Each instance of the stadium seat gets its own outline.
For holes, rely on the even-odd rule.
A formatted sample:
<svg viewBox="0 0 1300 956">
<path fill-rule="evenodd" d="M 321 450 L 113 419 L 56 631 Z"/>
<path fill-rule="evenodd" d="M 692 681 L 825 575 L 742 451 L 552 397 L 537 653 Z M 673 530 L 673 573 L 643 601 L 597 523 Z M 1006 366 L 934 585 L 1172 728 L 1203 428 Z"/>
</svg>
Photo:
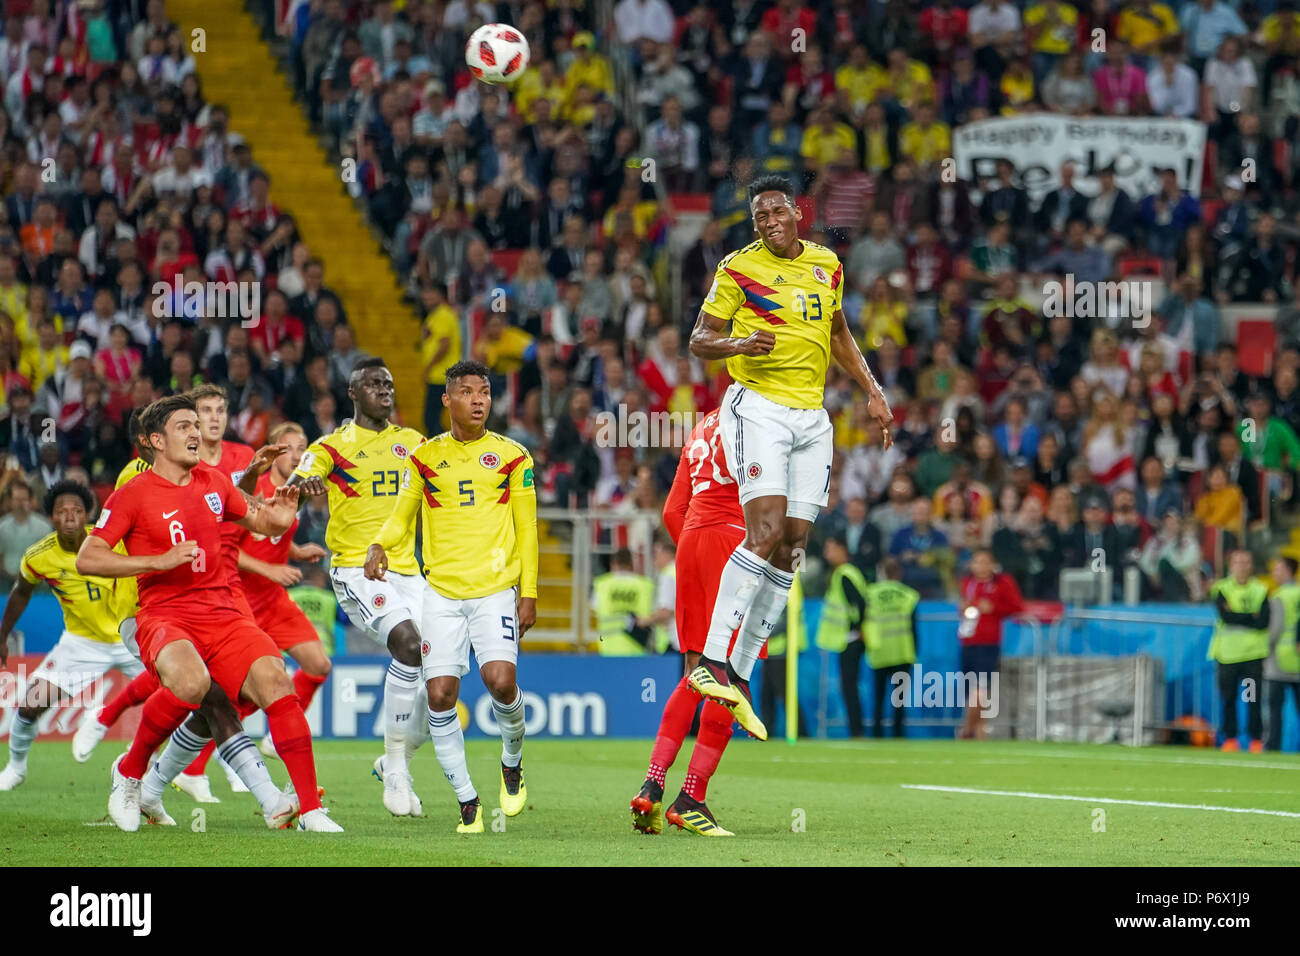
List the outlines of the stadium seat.
<svg viewBox="0 0 1300 956">
<path fill-rule="evenodd" d="M 1273 322 L 1261 320 L 1243 320 L 1238 322 L 1236 343 L 1241 370 L 1252 377 L 1270 376 L 1272 372 L 1272 362 L 1277 346 L 1277 333 Z"/>
<path fill-rule="evenodd" d="M 518 249 L 493 250 L 492 258 L 495 265 L 502 270 L 504 277 L 508 280 L 512 278 L 517 270 L 523 251 Z"/>
<path fill-rule="evenodd" d="M 1141 254 L 1131 254 L 1120 258 L 1118 265 L 1118 270 L 1121 277 L 1126 278 L 1137 276 L 1161 276 L 1163 268 L 1163 262 L 1159 258 Z"/>
<path fill-rule="evenodd" d="M 692 212 L 709 214 L 711 207 L 710 195 L 706 193 L 674 193 L 669 196 L 669 206 L 673 213 Z"/>
</svg>

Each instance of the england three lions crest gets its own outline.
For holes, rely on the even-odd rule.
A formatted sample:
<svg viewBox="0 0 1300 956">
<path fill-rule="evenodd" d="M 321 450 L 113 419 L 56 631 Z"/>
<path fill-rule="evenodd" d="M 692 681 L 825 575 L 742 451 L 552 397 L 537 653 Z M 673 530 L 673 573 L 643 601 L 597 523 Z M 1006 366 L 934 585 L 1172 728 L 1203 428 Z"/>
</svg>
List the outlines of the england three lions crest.
<svg viewBox="0 0 1300 956">
<path fill-rule="evenodd" d="M 221 496 L 215 492 L 210 492 L 205 495 L 205 500 L 211 511 L 220 519 L 223 515 L 223 502 Z"/>
</svg>

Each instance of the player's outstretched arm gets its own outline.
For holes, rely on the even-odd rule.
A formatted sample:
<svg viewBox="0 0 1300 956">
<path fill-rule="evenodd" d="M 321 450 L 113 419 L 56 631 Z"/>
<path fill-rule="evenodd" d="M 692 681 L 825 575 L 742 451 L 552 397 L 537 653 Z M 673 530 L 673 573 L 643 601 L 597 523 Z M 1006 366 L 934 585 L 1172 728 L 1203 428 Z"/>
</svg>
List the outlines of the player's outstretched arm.
<svg viewBox="0 0 1300 956">
<path fill-rule="evenodd" d="M 692 332 L 689 345 L 692 354 L 706 360 L 726 359 L 739 355 L 757 356 L 769 354 L 777 343 L 774 333 L 766 330 L 760 330 L 744 338 L 733 337 L 726 333 L 727 321 L 700 310 L 696 324 Z"/>
<path fill-rule="evenodd" d="M 235 520 L 237 524 L 249 531 L 269 537 L 275 537 L 286 533 L 293 524 L 296 517 L 299 497 L 299 488 L 287 484 L 277 489 L 273 497 L 254 508 L 252 502 L 247 514 Z"/>
<path fill-rule="evenodd" d="M 3 616 L 0 620 L 0 667 L 7 666 L 8 650 L 7 642 L 14 627 L 28 605 L 31 596 L 33 592 L 33 585 L 20 575 L 15 582 L 4 609 Z"/>
<path fill-rule="evenodd" d="M 511 511 L 521 566 L 520 577 L 520 597 L 517 612 L 521 637 L 535 624 L 539 553 L 536 512 L 536 499 L 533 487 L 533 464 L 531 459 L 527 459 L 520 478 L 520 485 L 511 489 Z M 512 486 L 516 478 L 512 475 Z"/>
<path fill-rule="evenodd" d="M 257 482 L 261 475 L 268 471 L 275 459 L 289 447 L 284 444 L 264 445 L 254 455 L 237 485 L 240 490 L 251 496 L 255 494 Z"/>
<path fill-rule="evenodd" d="M 892 432 L 890 426 L 893 421 L 893 415 L 883 390 L 874 377 L 853 335 L 842 310 L 835 310 L 832 325 L 831 352 L 836 363 L 846 370 L 867 393 L 869 415 L 882 427 L 884 448 L 892 446 Z"/>
<path fill-rule="evenodd" d="M 154 572 L 167 571 L 193 561 L 200 551 L 196 542 L 192 540 L 180 542 L 164 553 L 155 555 L 129 555 L 116 552 L 106 541 L 92 534 L 86 538 L 79 551 L 76 560 L 76 569 L 79 574 L 113 578 L 131 577 Z"/>
</svg>

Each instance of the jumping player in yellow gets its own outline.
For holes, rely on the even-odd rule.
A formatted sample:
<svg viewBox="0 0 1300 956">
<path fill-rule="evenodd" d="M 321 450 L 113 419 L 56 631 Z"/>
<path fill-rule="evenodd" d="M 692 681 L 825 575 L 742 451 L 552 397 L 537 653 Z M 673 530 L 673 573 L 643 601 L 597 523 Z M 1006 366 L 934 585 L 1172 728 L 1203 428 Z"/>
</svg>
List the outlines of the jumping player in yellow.
<svg viewBox="0 0 1300 956">
<path fill-rule="evenodd" d="M 427 582 L 421 620 L 423 675 L 427 684 L 430 732 L 440 764 L 461 805 L 457 832 L 483 833 L 481 805 L 467 769 L 463 734 L 457 713 L 460 680 L 467 672 L 471 647 L 489 693 L 503 742 L 499 799 L 507 817 L 520 813 L 528 799 L 521 766 L 526 713 L 516 680 L 519 642 L 536 620 L 538 549 L 533 461 L 525 447 L 485 428 L 492 401 L 487 367 L 464 360 L 448 369 L 443 403 L 450 411 L 451 430 L 430 439 L 411 456 L 394 510 L 369 548 L 365 576 L 379 584 L 391 568 L 388 552 L 408 535 L 418 513 L 422 528 L 420 562 Z"/>
<path fill-rule="evenodd" d="M 882 427 L 886 448 L 892 443 L 890 408 L 852 334 L 842 309 L 843 267 L 832 250 L 798 238 L 799 211 L 790 182 L 771 175 L 749 185 L 750 208 L 758 240 L 722 258 L 690 339 L 690 352 L 705 360 L 725 359 L 733 381 L 721 403 L 719 431 L 745 516 L 746 536 L 724 567 L 701 661 L 688 679 L 698 692 L 730 706 L 740 724 L 752 732 L 763 727 L 752 709 L 748 682 L 758 655 L 786 605 L 798 558 L 803 555 L 811 525 L 828 499 L 833 452 L 832 426 L 822 401 L 829 362 L 832 357 L 867 393 L 870 416 Z M 727 653 L 732 631 L 741 630 L 728 660 Z"/>
</svg>

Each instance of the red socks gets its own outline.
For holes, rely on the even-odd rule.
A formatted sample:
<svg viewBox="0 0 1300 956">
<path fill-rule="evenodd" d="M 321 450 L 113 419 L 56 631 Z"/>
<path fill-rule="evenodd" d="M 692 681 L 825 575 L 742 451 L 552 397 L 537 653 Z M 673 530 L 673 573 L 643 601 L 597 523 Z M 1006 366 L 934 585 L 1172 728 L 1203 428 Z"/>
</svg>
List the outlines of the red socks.
<svg viewBox="0 0 1300 956">
<path fill-rule="evenodd" d="M 269 731 L 277 753 L 287 769 L 300 803 L 300 812 L 304 814 L 320 807 L 310 731 L 301 706 L 294 696 L 285 696 L 264 709 L 268 720 Z"/>
<path fill-rule="evenodd" d="M 145 700 L 142 711 L 140 724 L 129 750 L 119 765 L 120 772 L 128 778 L 141 779 L 148 767 L 148 762 L 155 751 L 199 706 L 182 700 L 165 687 L 160 687 Z"/>
<path fill-rule="evenodd" d="M 98 718 L 103 726 L 110 727 L 118 720 L 127 709 L 142 703 L 160 686 L 156 678 L 146 670 L 135 677 L 111 699 L 105 704 Z"/>
<path fill-rule="evenodd" d="M 182 772 L 187 775 L 204 775 L 207 764 L 216 747 L 216 743 L 214 739 L 210 739 L 188 767 Z"/>
<path fill-rule="evenodd" d="M 704 703 L 697 740 L 692 753 L 683 789 L 692 798 L 699 801 L 705 801 L 709 780 L 716 771 L 723 753 L 732 736 L 733 715 L 727 708 L 711 700 Z"/>
<path fill-rule="evenodd" d="M 696 709 L 702 696 L 689 685 L 687 677 L 683 676 L 667 701 L 653 748 L 647 777 L 662 786 L 667 769 L 673 764 L 690 729 Z"/>
<path fill-rule="evenodd" d="M 324 676 L 309 675 L 303 669 L 298 669 L 292 679 L 295 692 L 298 697 L 303 711 L 305 712 L 312 700 L 318 688 L 328 679 Z"/>
</svg>

